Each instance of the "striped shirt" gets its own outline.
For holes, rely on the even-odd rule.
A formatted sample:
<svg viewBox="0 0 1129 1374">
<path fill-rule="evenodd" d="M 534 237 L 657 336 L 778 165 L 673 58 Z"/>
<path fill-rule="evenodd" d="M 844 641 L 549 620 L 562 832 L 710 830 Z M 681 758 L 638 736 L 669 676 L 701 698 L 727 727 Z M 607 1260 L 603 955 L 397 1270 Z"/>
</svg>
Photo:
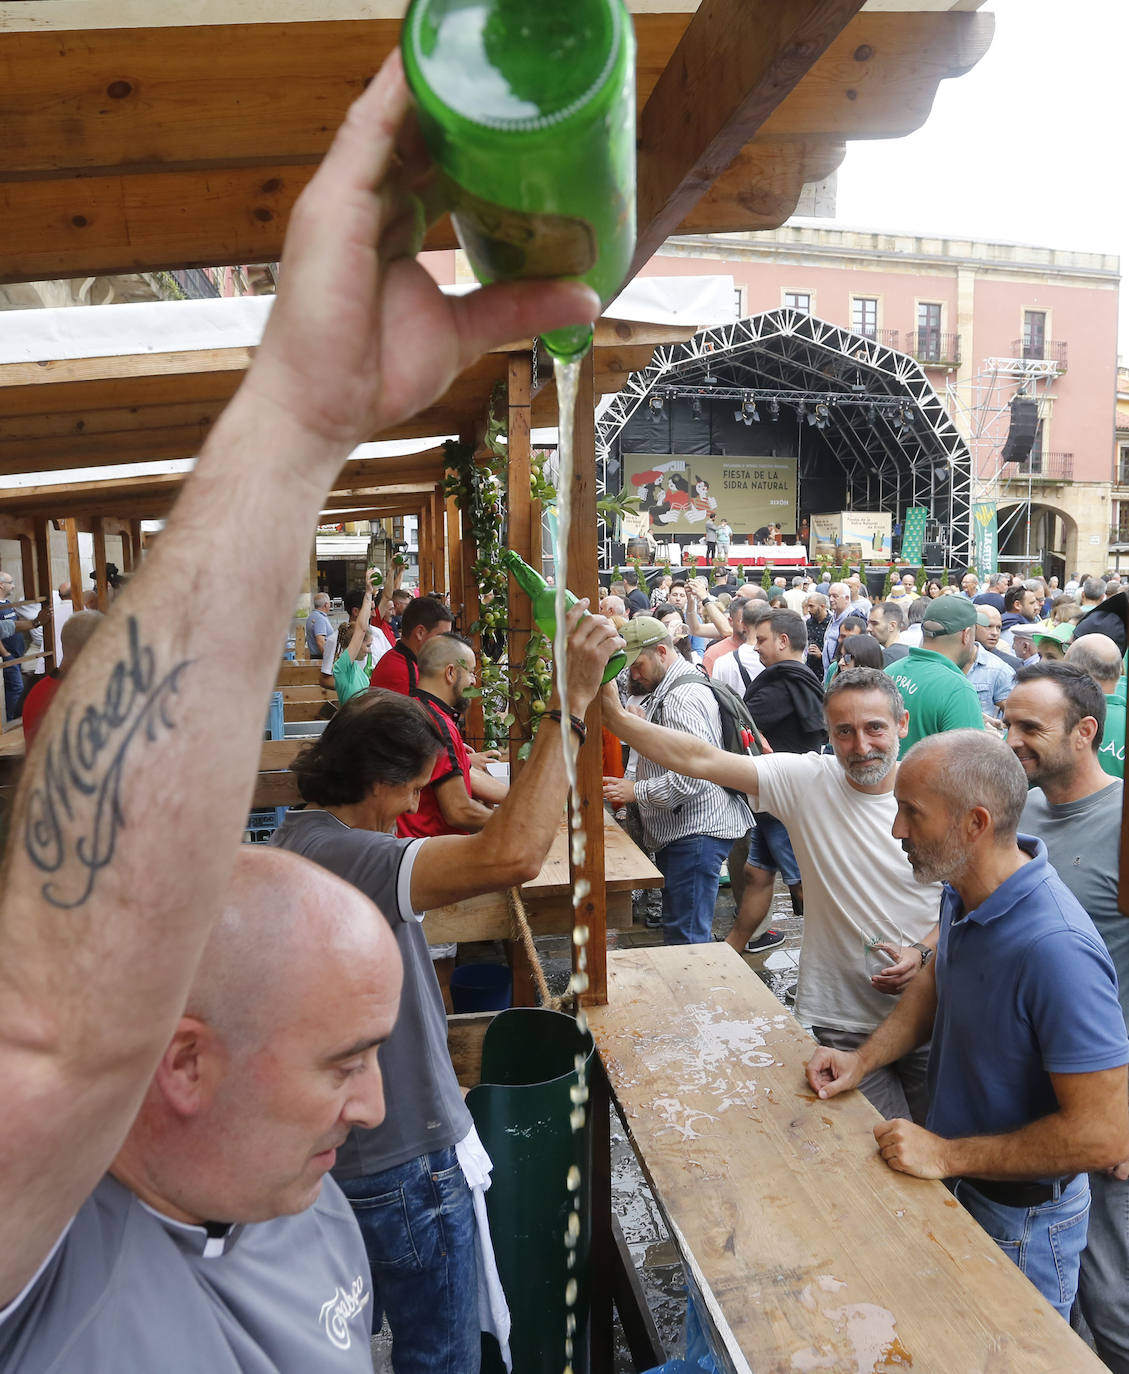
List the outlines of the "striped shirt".
<svg viewBox="0 0 1129 1374">
<path fill-rule="evenodd" d="M 734 840 L 748 830 L 751 817 L 743 802 L 715 783 L 676 774 L 640 755 L 636 766 L 635 793 L 648 848 L 660 849 L 676 840 L 701 835 Z M 684 731 L 720 748 L 723 744 L 719 710 L 703 677 L 701 687 L 690 685 L 670 690 L 678 680 L 702 678 L 700 671 L 683 660 L 676 661 L 646 702 L 648 720 L 666 727 Z"/>
</svg>

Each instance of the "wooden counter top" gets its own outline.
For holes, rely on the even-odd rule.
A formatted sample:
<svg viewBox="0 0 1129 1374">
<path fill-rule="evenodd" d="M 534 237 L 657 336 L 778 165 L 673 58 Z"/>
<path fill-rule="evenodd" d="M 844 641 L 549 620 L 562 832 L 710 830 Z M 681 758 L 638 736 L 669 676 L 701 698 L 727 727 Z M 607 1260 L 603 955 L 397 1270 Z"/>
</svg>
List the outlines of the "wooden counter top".
<svg viewBox="0 0 1129 1374">
<path fill-rule="evenodd" d="M 716 944 L 608 952 L 608 1006 L 588 1009 L 588 1018 L 628 1131 L 705 1306 L 703 1317 L 724 1366 L 764 1374 L 901 1374 L 1101 1374 L 1104 1366 L 941 1185 L 895 1173 L 880 1160 L 871 1132 L 879 1116 L 858 1092 L 830 1102 L 815 1098 L 802 1075 L 813 1041 L 731 948 Z"/>
</svg>

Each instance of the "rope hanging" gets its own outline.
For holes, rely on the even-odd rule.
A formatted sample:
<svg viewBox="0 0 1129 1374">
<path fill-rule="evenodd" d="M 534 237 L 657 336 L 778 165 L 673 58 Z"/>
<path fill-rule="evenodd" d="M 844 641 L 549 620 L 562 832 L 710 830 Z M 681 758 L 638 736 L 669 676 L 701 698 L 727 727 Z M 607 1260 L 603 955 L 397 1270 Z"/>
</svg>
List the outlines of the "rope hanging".
<svg viewBox="0 0 1129 1374">
<path fill-rule="evenodd" d="M 507 894 L 511 925 L 512 938 L 522 944 L 534 976 L 542 1006 L 557 1011 L 561 1010 L 563 998 L 551 996 L 537 951 L 522 898 L 519 890 L 516 886 L 509 889 Z"/>
</svg>

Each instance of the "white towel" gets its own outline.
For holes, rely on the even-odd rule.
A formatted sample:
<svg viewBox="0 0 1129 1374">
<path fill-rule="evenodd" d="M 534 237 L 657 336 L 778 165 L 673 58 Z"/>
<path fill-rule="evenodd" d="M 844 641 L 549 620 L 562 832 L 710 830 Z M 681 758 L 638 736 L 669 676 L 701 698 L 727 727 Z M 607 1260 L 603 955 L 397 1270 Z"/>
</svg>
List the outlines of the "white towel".
<svg viewBox="0 0 1129 1374">
<path fill-rule="evenodd" d="M 509 1339 L 511 1324 L 510 1312 L 496 1264 L 485 1203 L 485 1192 L 491 1185 L 492 1162 L 473 1125 L 468 1135 L 455 1144 L 456 1154 L 468 1186 L 471 1190 L 476 1220 L 477 1247 L 478 1297 L 480 1329 L 494 1335 L 498 1341 L 507 1372 L 512 1369 Z"/>
</svg>

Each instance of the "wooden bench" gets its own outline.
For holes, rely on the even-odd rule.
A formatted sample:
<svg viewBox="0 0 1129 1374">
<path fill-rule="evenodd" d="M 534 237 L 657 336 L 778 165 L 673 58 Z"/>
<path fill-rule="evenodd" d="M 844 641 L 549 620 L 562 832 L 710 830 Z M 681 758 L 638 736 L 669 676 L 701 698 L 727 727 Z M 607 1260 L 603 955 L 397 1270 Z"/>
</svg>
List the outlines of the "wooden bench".
<svg viewBox="0 0 1129 1374">
<path fill-rule="evenodd" d="M 277 688 L 282 688 L 298 686 L 319 686 L 320 674 L 320 664 L 316 662 L 299 663 L 295 662 L 286 662 L 281 665 L 276 682 Z"/>
<path fill-rule="evenodd" d="M 609 1003 L 587 1011 L 612 1093 L 701 1303 L 698 1308 L 723 1368 L 741 1371 L 843 1371 L 888 1374 L 911 1368 L 915 1374 L 1098 1374 L 1105 1367 L 940 1183 L 892 1172 L 878 1156 L 871 1131 L 879 1116 L 857 1091 L 826 1102 L 812 1094 L 802 1073 L 814 1042 L 729 946 L 713 944 L 609 952 Z"/>
</svg>

